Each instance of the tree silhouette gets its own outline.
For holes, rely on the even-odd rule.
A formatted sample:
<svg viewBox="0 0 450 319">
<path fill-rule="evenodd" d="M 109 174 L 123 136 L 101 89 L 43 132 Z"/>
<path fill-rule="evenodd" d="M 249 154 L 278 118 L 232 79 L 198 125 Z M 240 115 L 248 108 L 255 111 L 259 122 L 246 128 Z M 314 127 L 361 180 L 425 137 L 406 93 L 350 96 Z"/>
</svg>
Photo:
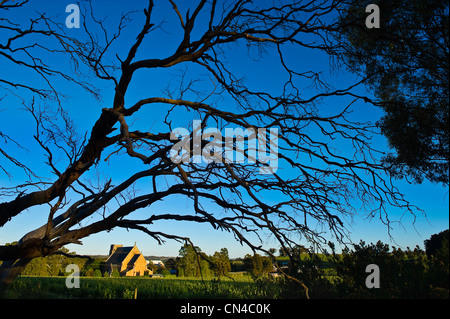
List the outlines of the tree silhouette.
<svg viewBox="0 0 450 319">
<path fill-rule="evenodd" d="M 365 28 L 364 9 L 371 1 L 353 1 L 347 5 L 342 16 L 342 50 L 345 61 L 352 71 L 364 74 L 367 78 L 368 87 L 375 93 L 378 103 L 385 114 L 378 124 L 395 152 L 386 156 L 384 160 L 393 176 L 400 177 L 407 175 L 411 176 L 415 182 L 421 182 L 425 179 L 446 185 L 449 183 L 449 44 L 449 3 L 437 0 L 391 1 L 377 1 L 381 14 L 381 28 Z"/>
<path fill-rule="evenodd" d="M 261 242 L 249 235 L 271 234 L 288 255 L 301 239 L 313 246 L 319 246 L 327 242 L 324 231 L 343 242 L 347 235 L 345 219 L 360 211 L 389 225 L 388 206 L 400 207 L 413 213 L 413 209 L 386 176 L 386 168 L 377 161 L 378 151 L 370 144 L 374 126 L 351 118 L 354 103 L 371 101 L 354 90 L 363 82 L 352 83 L 344 87 L 334 88 L 319 71 L 292 58 L 292 52 L 329 55 L 340 47 L 335 36 L 339 26 L 340 1 L 284 2 L 278 6 L 245 0 L 226 2 L 201 0 L 194 5 L 170 0 L 170 11 L 161 16 L 156 14 L 158 7 L 150 0 L 143 11 L 121 15 L 114 34 L 89 3 L 81 9 L 83 38 L 66 38 L 75 44 L 54 50 L 75 61 L 80 68 L 88 67 L 94 79 L 106 81 L 115 87 L 110 106 L 103 108 L 90 132 L 83 138 L 61 102 L 31 98 L 23 104 L 35 120 L 36 128 L 30 135 L 30 141 L 37 142 L 47 159 L 45 163 L 55 177 L 40 179 L 36 173 L 13 187 L 1 187 L 0 227 L 27 209 L 31 215 L 39 205 L 48 204 L 49 208 L 40 228 L 23 235 L 16 245 L 0 246 L 1 282 L 7 286 L 31 259 L 52 254 L 67 244 L 78 243 L 87 236 L 117 228 L 140 230 L 161 243 L 168 239 L 189 243 L 188 237 L 159 231 L 157 224 L 162 221 L 205 223 L 218 230 L 230 232 L 240 242 L 255 251 L 263 250 Z M 202 136 L 203 155 L 215 155 L 215 161 L 197 161 L 194 156 L 198 138 L 195 130 L 181 141 L 173 137 L 175 127 L 189 127 L 194 120 L 199 120 L 201 129 L 216 128 L 222 132 L 228 128 L 241 128 L 242 132 L 231 140 L 213 138 L 215 147 L 211 148 L 211 136 Z M 282 83 L 274 82 L 271 88 L 247 83 L 236 65 L 265 60 L 269 55 L 272 67 L 281 69 L 286 75 Z M 239 145 L 251 145 L 259 128 L 278 129 L 276 167 L 267 166 L 267 151 L 252 159 L 253 151 L 250 146 L 242 151 Z M 157 96 L 140 89 L 138 100 L 128 92 L 158 72 L 170 72 L 171 68 L 177 70 L 175 87 L 171 81 Z M 151 48 L 161 47 L 151 36 L 164 30 L 163 19 L 176 20 L 179 33 L 169 39 L 172 45 L 155 57 Z M 108 170 L 108 162 L 116 159 L 135 171 L 125 177 L 94 182 L 95 170 Z M 192 214 L 182 209 L 160 213 L 148 209 L 162 200 L 175 200 L 181 197 L 188 198 L 192 206 Z M 150 110 L 158 124 L 154 128 L 134 126 L 134 118 Z M 178 142 L 184 142 L 184 156 L 190 157 L 190 161 L 175 161 L 172 149 Z M 127 26 L 137 27 L 136 38 L 121 39 L 120 50 L 114 46 Z M 229 160 L 229 151 L 245 156 L 246 161 Z M 267 135 L 259 135 L 259 142 L 269 150 Z M 157 110 L 165 110 L 165 116 L 156 118 Z M 264 74 L 270 83 L 272 77 L 268 69 Z M 229 58 L 239 53 L 239 62 Z M 141 212 L 139 219 L 130 213 Z M 13 13 L 15 5 L 5 13 Z M 93 109 L 93 116 L 101 111 Z"/>
</svg>

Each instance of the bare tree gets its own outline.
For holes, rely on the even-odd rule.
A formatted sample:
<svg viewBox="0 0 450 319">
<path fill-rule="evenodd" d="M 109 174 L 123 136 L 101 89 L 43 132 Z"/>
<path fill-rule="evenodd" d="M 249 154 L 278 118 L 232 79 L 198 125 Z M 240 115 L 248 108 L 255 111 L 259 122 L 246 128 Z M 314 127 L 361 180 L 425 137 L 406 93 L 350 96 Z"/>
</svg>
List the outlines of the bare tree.
<svg viewBox="0 0 450 319">
<path fill-rule="evenodd" d="M 124 58 L 110 51 L 129 17 L 124 14 L 114 36 L 97 17 L 89 3 L 83 11 L 83 23 L 86 39 L 63 49 L 81 64 L 89 66 L 97 78 L 112 82 L 115 88 L 113 105 L 103 108 L 88 137 L 78 139 L 75 127 L 66 113 L 56 113 L 53 117 L 33 99 L 25 105 L 36 121 L 36 130 L 33 137 L 47 156 L 46 163 L 56 176 L 51 182 L 26 182 L 12 188 L 2 187 L 2 197 L 9 199 L 0 204 L 0 227 L 21 213 L 42 204 L 49 204 L 48 216 L 41 227 L 23 236 L 16 245 L 0 246 L 1 278 L 3 285 L 9 284 L 32 258 L 51 254 L 67 244 L 78 243 L 87 236 L 119 227 L 143 231 L 160 243 L 170 239 L 186 242 L 190 238 L 158 231 L 157 221 L 181 221 L 210 224 L 214 229 L 230 232 L 240 242 L 255 250 L 264 250 L 261 243 L 250 240 L 249 234 L 270 233 L 287 253 L 303 239 L 316 246 L 326 243 L 325 231 L 342 243 L 347 239 L 346 220 L 361 209 L 371 217 L 377 216 L 389 226 L 387 207 L 400 207 L 413 213 L 413 209 L 386 176 L 384 167 L 377 162 L 378 151 L 372 148 L 370 139 L 375 133 L 372 124 L 352 121 L 350 114 L 354 103 L 371 100 L 354 92 L 360 81 L 344 88 L 333 88 L 318 71 L 301 69 L 287 57 L 290 50 L 310 50 L 330 54 L 340 44 L 333 42 L 340 1 L 274 1 L 273 7 L 269 2 L 200 0 L 188 9 L 171 0 L 171 15 L 176 19 L 180 33 L 173 51 L 165 57 L 151 58 L 152 52 L 142 48 L 159 45 L 152 42 L 151 34 L 164 28 L 161 18 L 154 16 L 155 4 L 150 0 L 147 8 L 136 14 L 132 24 L 140 24 L 140 30 Z M 189 127 L 194 119 L 200 120 L 201 129 L 212 127 L 221 130 L 238 127 L 253 133 L 260 128 L 276 128 L 278 132 L 277 152 L 278 170 L 269 167 L 261 154 L 252 161 L 230 161 L 225 155 L 229 150 L 251 159 L 252 150 L 238 148 L 239 136 L 231 140 L 214 139 L 215 148 L 211 149 L 211 138 L 204 135 L 201 146 L 207 154 L 213 154 L 218 160 L 207 162 L 194 159 L 197 138 L 195 128 L 184 141 L 187 152 L 174 154 L 191 158 L 190 162 L 174 160 L 173 147 L 181 141 L 174 138 L 175 125 Z M 275 56 L 279 67 L 286 73 L 286 80 L 277 93 L 249 86 L 227 58 L 230 52 L 240 52 L 243 60 L 250 58 L 264 59 L 266 53 Z M 169 83 L 159 96 L 143 96 L 137 101 L 126 97 L 137 71 L 151 78 L 153 69 L 169 69 L 179 67 L 178 86 Z M 126 179 L 95 184 L 89 182 L 87 171 L 114 157 L 132 158 L 137 171 Z M 158 130 L 142 131 L 132 127 L 133 118 L 146 108 L 167 108 L 166 116 L 158 120 Z M 191 201 L 194 213 L 186 213 L 182 210 L 163 213 L 150 213 L 149 207 L 163 199 L 169 200 L 181 195 Z M 67 165 L 59 168 L 53 159 L 62 154 L 67 160 Z M 346 144 L 352 147 L 352 154 L 340 153 L 339 146 Z M 142 180 L 151 186 L 140 191 L 135 187 Z M 140 219 L 128 218 L 129 214 L 138 210 L 142 212 Z M 98 32 L 91 31 L 86 21 L 91 21 Z M 118 65 L 109 64 L 110 57 L 117 57 Z M 343 103 L 335 106 L 330 113 L 329 103 Z M 263 146 L 268 141 L 266 136 L 261 139 Z M 235 101 L 232 107 L 224 101 Z"/>
</svg>

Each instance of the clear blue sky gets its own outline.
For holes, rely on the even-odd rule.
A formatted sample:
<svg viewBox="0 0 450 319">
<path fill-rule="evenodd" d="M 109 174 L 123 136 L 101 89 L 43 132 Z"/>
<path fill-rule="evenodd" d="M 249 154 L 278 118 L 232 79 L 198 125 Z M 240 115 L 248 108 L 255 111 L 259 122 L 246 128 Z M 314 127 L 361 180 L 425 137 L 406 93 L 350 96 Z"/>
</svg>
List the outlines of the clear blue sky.
<svg viewBox="0 0 450 319">
<path fill-rule="evenodd" d="M 401 221 L 401 225 L 393 222 L 391 234 L 395 242 L 391 241 L 386 226 L 377 219 L 367 220 L 360 216 L 356 216 L 351 220 L 346 220 L 353 242 L 357 242 L 361 239 L 367 242 L 381 241 L 404 248 L 418 245 L 423 247 L 423 241 L 432 235 L 449 227 L 449 197 L 448 188 L 426 182 L 420 185 L 410 184 L 403 180 L 396 183 L 399 190 L 405 194 L 407 199 L 425 211 L 426 216 L 418 215 L 414 221 L 412 216 L 397 210 L 390 210 L 391 221 Z M 32 117 L 21 109 L 21 100 L 0 88 L 2 96 L 7 95 L 0 103 L 0 131 L 9 134 L 30 151 L 17 150 L 17 158 L 28 161 L 35 170 L 51 178 L 43 162 L 43 152 L 34 141 L 32 137 L 35 128 Z M 133 245 L 135 241 L 143 253 L 149 255 L 177 256 L 181 243 L 168 241 L 165 245 L 158 246 L 156 242 L 143 233 L 120 229 L 94 235 L 83 240 L 83 245 L 69 245 L 69 249 L 81 254 L 107 254 L 110 244 Z M 90 80 L 102 90 L 102 101 L 96 101 L 78 87 L 62 82 L 56 84 L 67 96 L 64 102 L 64 106 L 76 124 L 81 135 L 88 132 L 100 114 L 101 108 L 111 106 L 114 90 L 112 83 Z M 161 224 L 160 230 L 191 237 L 192 241 L 208 254 L 212 254 L 227 246 L 231 257 L 242 257 L 251 250 L 236 242 L 231 234 L 217 231 L 206 225 L 167 222 Z M 179 31 L 175 22 L 176 16 L 170 11 L 168 1 L 156 1 L 157 7 L 153 16 L 157 19 L 164 17 L 163 31 L 149 35 L 150 40 L 139 53 L 147 57 L 161 57 L 174 48 Z M 243 64 L 238 57 L 230 54 L 230 60 L 236 59 L 235 67 L 247 75 L 246 79 L 250 85 L 256 85 L 261 89 L 274 90 L 284 82 L 277 82 L 276 79 L 285 79 L 285 75 L 269 54 L 262 61 Z M 176 70 L 153 70 L 137 73 L 126 97 L 130 104 L 142 98 L 161 95 L 160 91 L 169 83 L 176 85 Z M 45 223 L 48 212 L 48 206 L 41 206 L 22 213 L 0 229 L 0 244 L 15 241 L 27 232 Z M 121 12 L 145 7 L 145 1 L 135 1 L 131 2 L 95 0 L 95 7 L 99 16 L 105 15 L 112 26 Z M 287 56 L 291 63 L 297 63 L 299 68 L 306 67 L 322 70 L 328 75 L 328 61 L 325 57 L 309 52 L 293 52 Z M 64 22 L 66 16 L 65 7 L 73 1 L 31 1 L 29 14 L 34 10 L 47 13 L 51 16 L 59 16 L 60 21 Z M 117 183 L 127 176 L 127 172 L 135 171 L 137 161 L 131 160 L 126 163 L 113 161 L 108 171 L 100 173 L 100 178 L 113 177 Z M 125 29 L 124 35 L 115 46 L 122 58 L 140 29 L 141 13 L 135 15 L 138 22 Z M 141 111 L 134 125 L 155 128 L 167 109 L 153 109 Z M 381 115 L 380 110 L 366 104 L 358 104 L 353 115 L 362 120 L 375 122 Z M 162 202 L 153 211 L 190 210 L 190 203 L 185 199 Z M 0 73 L 3 78 L 6 74 L 12 78 L 22 79 L 33 75 L 18 72 L 13 64 L 5 64 L 0 59 Z M 0 185 L 12 185 L 24 182 L 25 178 L 22 172 L 9 166 L 14 176 L 10 179 L 0 172 Z M 344 72 L 330 74 L 329 80 L 338 87 L 343 87 L 355 78 Z M 387 149 L 385 138 L 378 137 L 374 140 L 379 149 Z M 278 248 L 277 244 L 268 237 L 264 246 Z M 16 19 L 27 19 L 27 10 Z M 76 36 L 80 30 L 73 29 L 67 32 Z M 0 202 L 7 199 L 0 198 Z"/>
</svg>

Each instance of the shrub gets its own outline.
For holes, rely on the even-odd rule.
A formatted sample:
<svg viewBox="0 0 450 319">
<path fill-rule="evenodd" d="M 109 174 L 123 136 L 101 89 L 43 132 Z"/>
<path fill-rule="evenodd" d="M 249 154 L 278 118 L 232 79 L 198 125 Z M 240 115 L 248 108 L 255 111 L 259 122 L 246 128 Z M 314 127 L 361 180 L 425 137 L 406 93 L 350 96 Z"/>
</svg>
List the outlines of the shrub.
<svg viewBox="0 0 450 319">
<path fill-rule="evenodd" d="M 101 270 L 99 269 L 95 269 L 93 273 L 93 276 L 96 277 L 101 277 L 103 276 Z"/>
<path fill-rule="evenodd" d="M 354 245 L 354 251 L 344 250 L 340 256 L 335 255 L 334 262 L 334 266 L 337 276 L 335 287 L 337 296 L 343 298 L 425 298 L 430 297 L 429 268 L 429 263 L 424 251 L 417 247 L 412 251 L 409 247 L 404 251 L 395 247 L 390 251 L 389 246 L 379 241 L 375 244 L 366 245 L 362 240 L 359 244 Z M 370 289 L 366 287 L 365 280 L 368 275 L 365 271 L 367 265 L 376 264 L 380 270 L 380 289 L 374 288 Z"/>
</svg>

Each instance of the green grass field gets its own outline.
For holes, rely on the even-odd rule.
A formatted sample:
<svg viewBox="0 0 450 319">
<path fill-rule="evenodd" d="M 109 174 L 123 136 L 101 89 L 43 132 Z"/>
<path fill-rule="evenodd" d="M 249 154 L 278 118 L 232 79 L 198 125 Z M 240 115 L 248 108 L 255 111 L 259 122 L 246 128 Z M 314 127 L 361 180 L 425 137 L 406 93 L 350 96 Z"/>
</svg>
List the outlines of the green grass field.
<svg viewBox="0 0 450 319">
<path fill-rule="evenodd" d="M 18 277 L 9 288 L 5 297 L 10 298 L 73 299 L 79 298 L 88 299 L 133 299 L 137 288 L 137 298 L 165 299 L 170 298 L 224 298 L 246 299 L 265 298 L 277 298 L 278 290 L 276 284 L 266 283 L 260 286 L 246 276 L 239 276 L 235 280 L 227 279 L 220 281 L 208 279 L 203 280 L 195 278 L 173 278 L 155 279 L 144 277 L 99 278 L 89 277 L 80 277 L 80 288 L 67 288 L 65 283 L 66 277 Z"/>
</svg>

